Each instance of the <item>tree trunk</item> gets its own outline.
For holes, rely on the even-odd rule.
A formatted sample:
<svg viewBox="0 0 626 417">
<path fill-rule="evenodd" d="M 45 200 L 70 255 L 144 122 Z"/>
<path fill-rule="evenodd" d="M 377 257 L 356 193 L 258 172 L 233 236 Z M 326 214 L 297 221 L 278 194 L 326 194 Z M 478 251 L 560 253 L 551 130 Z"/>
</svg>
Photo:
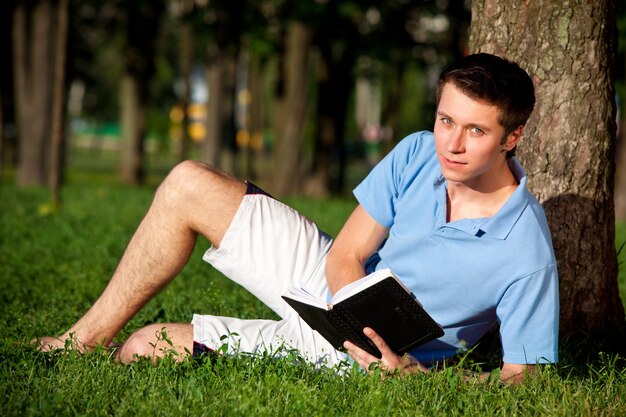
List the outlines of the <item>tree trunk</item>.
<svg viewBox="0 0 626 417">
<path fill-rule="evenodd" d="M 222 87 L 224 74 L 225 70 L 222 57 L 217 46 L 213 45 L 212 49 L 209 65 L 207 71 L 207 83 L 209 87 L 209 96 L 207 106 L 207 131 L 205 139 L 201 145 L 200 150 L 200 156 L 201 160 L 213 166 L 219 166 L 219 158 L 221 147 L 221 129 L 223 113 L 223 101 L 224 91 Z"/>
<path fill-rule="evenodd" d="M 4 113 L 4 106 L 0 105 L 0 184 L 4 183 L 3 182 L 4 176 L 3 177 L 4 171 Z"/>
<path fill-rule="evenodd" d="M 383 127 L 387 129 L 387 133 L 383 132 L 384 136 L 384 143 L 380 145 L 383 150 L 382 155 L 386 155 L 389 151 L 384 149 L 393 145 L 391 138 L 398 137 L 400 122 L 402 115 L 402 105 L 406 95 L 404 78 L 407 67 L 407 60 L 398 60 L 385 70 L 390 72 L 392 76 L 388 76 L 387 87 L 384 92 L 383 111 L 381 118 Z"/>
<path fill-rule="evenodd" d="M 309 58 L 312 35 L 310 28 L 299 22 L 291 22 L 287 30 L 282 83 L 282 93 L 277 102 L 275 108 L 276 141 L 274 152 L 273 183 L 272 192 L 278 195 L 294 194 L 300 192 L 301 162 L 301 157 L 303 145 L 303 134 L 306 118 L 308 96 L 307 92 L 309 69 Z"/>
<path fill-rule="evenodd" d="M 617 165 L 616 174 L 615 197 L 615 208 L 616 220 L 620 222 L 626 222 L 626 135 L 623 130 L 619 138 L 616 153 L 616 159 Z M 626 123 L 626 117 L 624 117 L 621 124 Z"/>
<path fill-rule="evenodd" d="M 317 116 L 313 162 L 313 172 L 307 182 L 306 191 L 308 195 L 319 196 L 327 195 L 331 192 L 337 194 L 343 189 L 345 174 L 345 158 L 344 139 L 348 102 L 354 83 L 352 75 L 355 59 L 352 48 L 347 47 L 339 53 L 333 46 L 330 39 L 325 39 L 319 46 L 321 62 L 320 76 L 318 81 Z M 333 177 L 332 173 L 333 165 L 337 168 Z"/>
<path fill-rule="evenodd" d="M 224 56 L 222 80 L 223 83 L 221 87 L 224 91 L 222 102 L 223 108 L 221 109 L 222 115 L 220 134 L 221 151 L 219 163 L 222 168 L 227 171 L 232 173 L 236 172 L 235 162 L 236 156 L 236 143 L 235 139 L 236 135 L 235 118 L 235 96 L 237 64 L 237 51 L 233 49 L 228 49 L 224 51 Z"/>
<path fill-rule="evenodd" d="M 53 96 L 51 140 L 51 147 L 49 181 L 49 186 L 51 194 L 52 204 L 55 210 L 59 209 L 61 203 L 60 188 L 62 180 L 62 176 L 64 155 L 65 133 L 65 125 L 64 121 L 65 111 L 65 74 L 69 9 L 68 0 L 60 0 L 58 4 L 58 21 L 55 48 L 56 53 L 53 86 Z"/>
<path fill-rule="evenodd" d="M 264 167 L 265 158 L 264 149 L 264 130 L 265 126 L 264 121 L 265 115 L 263 103 L 263 64 L 257 59 L 251 56 L 250 73 L 250 80 L 249 87 L 251 96 L 249 122 L 250 139 L 248 149 L 248 153 L 247 164 L 245 169 L 246 177 L 256 181 L 259 170 Z"/>
<path fill-rule="evenodd" d="M 207 132 L 205 140 L 200 149 L 201 158 L 206 162 L 230 172 L 235 172 L 235 157 L 236 147 L 235 140 L 234 101 L 236 77 L 237 58 L 241 34 L 245 31 L 243 10 L 247 7 L 245 0 L 215 0 L 210 2 L 210 8 L 215 18 L 214 22 L 210 25 L 211 39 L 208 49 L 209 66 L 207 73 L 207 79 L 209 87 L 209 96 L 207 112 Z"/>
<path fill-rule="evenodd" d="M 191 104 L 191 81 L 194 53 L 194 33 L 191 12 L 193 9 L 193 1 L 185 0 L 186 6 L 188 13 L 182 17 L 182 21 L 180 33 L 180 59 L 182 83 L 181 106 L 183 112 L 182 129 L 182 134 L 180 138 L 180 144 L 178 159 L 181 161 L 188 159 L 191 145 L 191 138 L 189 130 L 190 122 L 189 108 Z"/>
<path fill-rule="evenodd" d="M 626 111 L 621 113 L 621 118 L 617 135 L 616 158 L 616 174 L 615 197 L 615 206 L 616 220 L 622 222 L 626 221 Z M 625 75 L 626 73 L 626 59 L 625 61 L 617 64 L 623 66 Z M 626 96 L 621 99 L 626 101 Z M 621 107 L 626 109 L 626 105 Z"/>
<path fill-rule="evenodd" d="M 126 73 L 122 79 L 121 90 L 121 119 L 122 135 L 120 153 L 120 178 L 123 183 L 130 185 L 140 185 L 143 181 L 145 172 L 144 169 L 144 140 L 146 128 L 146 114 L 145 103 L 141 103 L 141 95 L 139 92 L 141 81 L 136 79 L 134 75 Z"/>
<path fill-rule="evenodd" d="M 13 156 L 16 146 L 15 142 L 14 127 L 15 119 L 14 110 L 14 78 L 11 65 L 4 65 L 0 67 L 0 182 L 2 184 L 5 164 L 14 163 L 14 156 L 10 160 L 8 156 Z M 12 30 L 13 14 L 16 4 L 15 0 L 5 1 L 0 4 L 0 56 L 11 57 L 13 56 L 12 36 L 11 35 Z"/>
<path fill-rule="evenodd" d="M 564 3 L 547 0 L 529 2 L 484 0 L 474 0 L 472 4 L 472 20 L 470 42 L 471 52 L 491 52 L 518 62 L 532 77 L 536 88 L 537 104 L 519 146 L 518 155 L 528 174 L 530 191 L 543 203 L 549 222 L 558 263 L 561 296 L 561 336 L 570 336 L 578 331 L 610 337 L 624 327 L 624 310 L 618 294 L 615 242 L 615 222 L 613 201 L 615 112 L 613 63 L 615 59 L 616 6 L 614 1 L 589 2 L 585 0 L 576 0 Z"/>
<path fill-rule="evenodd" d="M 234 99 L 236 59 L 232 53 L 224 50 L 214 43 L 209 49 L 210 61 L 207 71 L 207 81 L 209 88 L 209 97 L 207 105 L 207 134 L 200 148 L 200 156 L 203 161 L 211 165 L 233 172 L 233 156 L 224 151 L 224 145 L 233 144 L 235 132 L 234 123 Z"/>
<path fill-rule="evenodd" d="M 14 67 L 16 104 L 16 115 L 19 138 L 19 157 L 17 177 L 17 185 L 46 185 L 48 175 L 49 152 L 52 111 L 52 93 L 55 55 L 54 51 L 57 25 L 57 14 L 50 0 L 33 2 L 19 1 L 14 11 L 13 31 L 14 47 Z"/>
<path fill-rule="evenodd" d="M 164 1 L 136 1 L 124 3 L 126 8 L 125 13 L 126 43 L 124 49 L 125 71 L 122 82 L 121 107 L 122 131 L 120 161 L 120 178 L 122 182 L 132 185 L 137 185 L 143 183 L 145 170 L 144 163 L 144 142 L 147 132 L 147 111 L 149 91 L 149 82 L 154 73 L 154 61 L 156 42 L 161 14 L 164 9 Z"/>
</svg>

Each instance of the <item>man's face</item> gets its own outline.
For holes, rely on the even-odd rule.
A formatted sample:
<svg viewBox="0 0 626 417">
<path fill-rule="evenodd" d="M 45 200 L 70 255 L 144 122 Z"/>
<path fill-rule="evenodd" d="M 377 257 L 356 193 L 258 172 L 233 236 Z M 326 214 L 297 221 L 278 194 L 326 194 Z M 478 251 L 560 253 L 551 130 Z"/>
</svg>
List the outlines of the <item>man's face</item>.
<svg viewBox="0 0 626 417">
<path fill-rule="evenodd" d="M 500 143 L 505 131 L 498 121 L 499 109 L 495 106 L 472 99 L 464 94 L 452 84 L 448 83 L 443 88 L 437 111 L 434 132 L 436 148 L 443 175 L 450 182 L 461 183 L 477 190 L 486 192 L 498 186 L 498 182 L 501 178 L 503 169 L 506 169 L 506 151 L 512 149 L 517 142 L 521 129 L 516 130 L 507 137 L 505 143 Z"/>
</svg>

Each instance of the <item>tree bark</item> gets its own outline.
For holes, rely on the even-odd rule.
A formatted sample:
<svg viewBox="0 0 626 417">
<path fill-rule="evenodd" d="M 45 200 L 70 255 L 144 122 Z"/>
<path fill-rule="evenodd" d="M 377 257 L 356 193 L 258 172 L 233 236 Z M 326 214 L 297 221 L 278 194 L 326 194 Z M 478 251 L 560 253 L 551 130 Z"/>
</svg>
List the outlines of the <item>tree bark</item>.
<svg viewBox="0 0 626 417">
<path fill-rule="evenodd" d="M 120 151 L 120 178 L 123 183 L 130 185 L 140 185 L 143 181 L 145 173 L 144 166 L 144 139 L 146 132 L 146 108 L 145 103 L 142 103 L 141 94 L 139 91 L 141 82 L 135 75 L 126 73 L 122 79 L 121 88 L 121 123 L 122 137 Z"/>
<path fill-rule="evenodd" d="M 403 82 L 405 70 L 407 66 L 405 59 L 394 63 L 392 67 L 387 69 L 392 73 L 391 80 L 388 87 L 385 92 L 385 96 L 383 113 L 381 118 L 384 126 L 391 128 L 393 133 L 398 132 L 398 127 L 401 115 L 402 103 L 405 94 Z"/>
<path fill-rule="evenodd" d="M 164 8 L 164 1 L 138 1 L 125 2 L 126 12 L 126 43 L 124 48 L 125 70 L 122 82 L 121 107 L 122 132 L 120 162 L 120 178 L 122 182 L 131 185 L 138 185 L 143 182 L 145 173 L 144 158 L 144 142 L 147 132 L 147 111 L 149 91 L 149 82 L 154 73 L 154 62 L 155 50 L 160 18 Z"/>
<path fill-rule="evenodd" d="M 179 161 L 183 161 L 189 158 L 189 154 L 191 146 L 191 139 L 189 130 L 190 122 L 189 107 L 191 104 L 191 80 L 194 55 L 194 30 L 192 22 L 193 16 L 193 0 L 184 0 L 186 13 L 182 16 L 182 20 L 180 32 L 180 71 L 183 85 L 181 97 L 181 105 L 183 113 L 182 128 L 182 134 L 180 138 L 180 146 L 178 156 Z"/>
<path fill-rule="evenodd" d="M 626 221 L 626 135 L 623 131 L 619 137 L 616 152 L 616 159 L 617 165 L 616 174 L 615 197 L 615 207 L 616 221 L 622 222 Z M 621 124 L 626 123 L 626 117 L 624 117 Z"/>
<path fill-rule="evenodd" d="M 224 151 L 224 145 L 234 141 L 235 130 L 234 125 L 234 107 L 236 59 L 233 53 L 220 47 L 217 43 L 213 43 L 209 50 L 209 58 L 210 62 L 207 71 L 207 80 L 209 87 L 209 97 L 207 105 L 207 135 L 200 148 L 201 159 L 208 164 L 233 172 L 233 161 L 232 155 L 226 155 Z"/>
<path fill-rule="evenodd" d="M 4 110 L 3 112 L 4 107 L 0 105 L 0 184 L 4 183 L 3 182 L 4 176 Z"/>
<path fill-rule="evenodd" d="M 52 91 L 54 68 L 54 46 L 57 14 L 50 0 L 43 0 L 35 2 L 19 1 L 15 9 L 13 25 L 14 53 L 13 60 L 15 81 L 16 107 L 16 117 L 19 139 L 19 157 L 17 177 L 17 184 L 22 186 L 33 185 L 46 185 L 48 177 L 49 151 L 52 112 Z"/>
<path fill-rule="evenodd" d="M 306 191 L 308 195 L 317 196 L 323 196 L 333 193 L 338 194 L 343 188 L 345 176 L 345 147 L 344 143 L 345 125 L 350 94 L 353 88 L 354 81 L 352 74 L 354 63 L 356 58 L 351 47 L 345 47 L 343 51 L 339 52 L 333 47 L 331 39 L 323 39 L 319 46 L 320 56 L 320 74 L 318 82 L 317 117 L 312 175 L 307 180 Z M 336 175 L 331 175 L 333 166 L 336 167 Z"/>
<path fill-rule="evenodd" d="M 622 112 L 619 127 L 617 134 L 616 155 L 616 173 L 615 196 L 615 206 L 616 220 L 621 222 L 626 221 L 626 111 Z M 626 74 L 626 60 L 617 65 L 622 65 L 624 73 Z M 626 101 L 626 96 L 621 99 Z M 626 106 L 622 106 L 622 108 L 626 108 Z"/>
<path fill-rule="evenodd" d="M 528 174 L 530 191 L 543 203 L 549 222 L 558 263 L 561 296 L 561 336 L 569 336 L 579 331 L 598 334 L 609 337 L 624 326 L 624 310 L 618 294 L 615 243 L 615 222 L 613 201 L 615 164 L 614 153 L 615 120 L 614 79 L 613 63 L 615 59 L 616 5 L 614 1 L 589 2 L 585 0 L 575 0 L 564 3 L 547 0 L 529 2 L 484 0 L 474 0 L 472 4 L 472 18 L 470 46 L 472 52 L 492 52 L 517 62 L 532 76 L 536 89 L 537 103 L 518 149 L 518 155 Z"/>
<path fill-rule="evenodd" d="M 209 64 L 207 75 L 207 79 L 209 87 L 209 98 L 207 112 L 207 135 L 200 149 L 201 158 L 206 162 L 230 172 L 235 172 L 235 158 L 236 146 L 235 142 L 234 99 L 235 91 L 237 58 L 241 34 L 245 32 L 243 9 L 247 8 L 246 0 L 215 0 L 210 3 L 210 7 L 216 19 L 210 26 L 211 40 L 208 46 Z"/>
<path fill-rule="evenodd" d="M 14 110 L 14 78 L 11 65 L 4 65 L 0 67 L 0 182 L 2 184 L 5 164 L 9 164 L 14 165 L 15 160 L 14 155 L 16 148 L 14 130 L 15 119 Z M 0 56 L 13 57 L 12 34 L 13 12 L 16 5 L 16 0 L 3 1 L 0 5 Z"/>
<path fill-rule="evenodd" d="M 211 57 L 207 71 L 207 83 L 209 87 L 209 97 L 207 105 L 207 131 L 205 139 L 201 145 L 200 150 L 200 156 L 203 161 L 213 166 L 219 166 L 219 158 L 221 147 L 221 129 L 223 114 L 223 100 L 224 92 L 223 87 L 224 70 L 225 72 L 222 56 L 217 45 L 213 45 L 210 49 L 210 53 Z"/>
<path fill-rule="evenodd" d="M 248 154 L 245 167 L 245 177 L 256 181 L 259 170 L 264 168 L 265 157 L 264 150 L 264 129 L 265 125 L 264 121 L 265 117 L 263 98 L 263 75 L 264 67 L 258 58 L 251 56 L 250 75 L 249 89 L 251 96 L 249 119 L 249 124 L 250 140 L 248 148 Z"/>
<path fill-rule="evenodd" d="M 290 23 L 286 35 L 286 44 L 283 67 L 282 93 L 277 102 L 275 108 L 276 141 L 274 152 L 273 188 L 272 192 L 278 195 L 294 194 L 300 192 L 301 180 L 301 172 L 300 168 L 303 143 L 303 134 L 306 118 L 308 96 L 307 92 L 309 71 L 309 58 L 312 35 L 311 29 L 301 22 L 294 21 Z"/>
<path fill-rule="evenodd" d="M 69 5 L 67 0 L 60 0 L 58 4 L 58 21 L 55 48 L 56 53 L 54 71 L 51 141 L 51 147 L 49 181 L 49 186 L 51 194 L 52 204 L 55 210 L 59 210 L 61 203 L 61 199 L 60 190 L 62 178 L 64 156 L 65 134 L 65 92 L 65 75 L 67 44 Z"/>
</svg>

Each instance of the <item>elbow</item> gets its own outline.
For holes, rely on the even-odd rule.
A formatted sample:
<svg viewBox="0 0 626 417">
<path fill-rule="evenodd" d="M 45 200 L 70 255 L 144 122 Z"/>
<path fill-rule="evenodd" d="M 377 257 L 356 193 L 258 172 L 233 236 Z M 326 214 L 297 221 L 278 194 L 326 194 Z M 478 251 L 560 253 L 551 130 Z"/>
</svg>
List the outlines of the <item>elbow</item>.
<svg viewBox="0 0 626 417">
<path fill-rule="evenodd" d="M 326 276 L 328 276 L 332 275 L 335 270 L 337 269 L 337 265 L 340 265 L 340 260 L 339 262 L 340 257 L 335 249 L 335 245 L 332 245 L 328 253 L 326 260 L 325 268 L 325 272 Z"/>
</svg>

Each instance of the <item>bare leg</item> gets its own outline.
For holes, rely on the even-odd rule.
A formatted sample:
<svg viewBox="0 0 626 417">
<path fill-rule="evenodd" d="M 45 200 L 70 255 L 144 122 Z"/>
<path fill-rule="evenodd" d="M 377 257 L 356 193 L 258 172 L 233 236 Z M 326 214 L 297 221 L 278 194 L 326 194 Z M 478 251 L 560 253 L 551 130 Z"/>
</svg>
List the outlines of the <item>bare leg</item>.
<svg viewBox="0 0 626 417">
<path fill-rule="evenodd" d="M 99 344 L 107 345 L 133 316 L 156 294 L 180 272 L 190 257 L 198 234 L 203 234 L 215 247 L 219 245 L 245 193 L 246 187 L 244 183 L 202 164 L 188 161 L 175 167 L 158 189 L 150 208 L 132 238 L 118 266 L 105 290 L 84 316 L 62 335 L 58 338 L 48 337 L 40 340 L 39 348 L 45 350 L 64 346 L 66 340 L 72 336 L 74 348 L 87 349 Z"/>
</svg>

